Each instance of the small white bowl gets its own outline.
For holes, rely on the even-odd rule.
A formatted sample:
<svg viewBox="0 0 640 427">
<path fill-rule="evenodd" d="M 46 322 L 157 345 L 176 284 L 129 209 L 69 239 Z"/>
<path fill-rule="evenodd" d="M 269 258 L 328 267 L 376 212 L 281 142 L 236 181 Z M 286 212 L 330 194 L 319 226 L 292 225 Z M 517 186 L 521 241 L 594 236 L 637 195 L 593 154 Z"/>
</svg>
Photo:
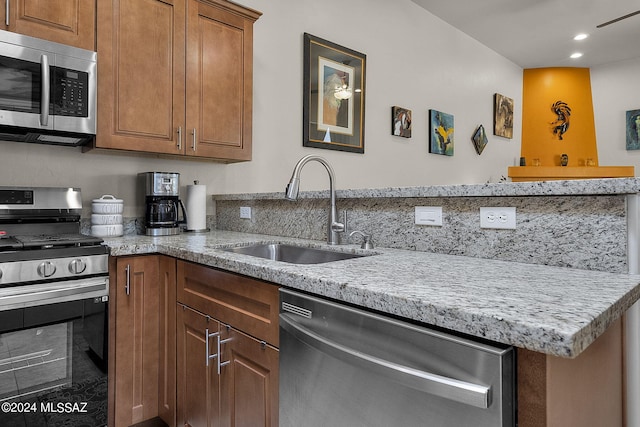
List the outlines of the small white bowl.
<svg viewBox="0 0 640 427">
<path fill-rule="evenodd" d="M 111 195 L 104 195 L 97 199 L 92 199 L 92 209 L 93 213 L 100 214 L 122 214 L 123 210 L 123 199 L 117 199 Z"/>
<path fill-rule="evenodd" d="M 91 223 L 94 225 L 108 225 L 121 224 L 123 223 L 123 219 L 121 214 L 91 214 Z"/>
<path fill-rule="evenodd" d="M 96 237 L 117 237 L 123 235 L 123 224 L 114 224 L 112 225 L 91 225 L 91 234 Z"/>
</svg>

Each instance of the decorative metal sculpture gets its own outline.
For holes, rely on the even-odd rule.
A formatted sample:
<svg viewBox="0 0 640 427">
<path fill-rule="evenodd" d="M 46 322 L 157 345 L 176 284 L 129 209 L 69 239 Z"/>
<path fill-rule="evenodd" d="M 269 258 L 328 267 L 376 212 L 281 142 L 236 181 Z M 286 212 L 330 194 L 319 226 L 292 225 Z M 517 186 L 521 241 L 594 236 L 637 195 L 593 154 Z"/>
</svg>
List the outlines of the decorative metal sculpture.
<svg viewBox="0 0 640 427">
<path fill-rule="evenodd" d="M 561 101 L 557 101 L 551 106 L 551 110 L 557 115 L 557 119 L 553 122 L 551 122 L 553 134 L 557 136 L 559 140 L 563 140 L 563 134 L 568 130 L 571 112 L 571 108 L 565 102 Z"/>
</svg>

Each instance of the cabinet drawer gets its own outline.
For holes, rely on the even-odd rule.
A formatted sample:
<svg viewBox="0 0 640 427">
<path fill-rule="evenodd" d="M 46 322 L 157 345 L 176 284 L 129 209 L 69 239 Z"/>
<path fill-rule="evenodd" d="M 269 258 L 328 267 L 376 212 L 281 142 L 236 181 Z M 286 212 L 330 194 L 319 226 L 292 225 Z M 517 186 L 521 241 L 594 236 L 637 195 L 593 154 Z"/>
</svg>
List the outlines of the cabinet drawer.
<svg viewBox="0 0 640 427">
<path fill-rule="evenodd" d="M 252 336 L 278 347 L 278 287 L 273 284 L 189 262 L 178 260 L 177 265 L 177 274 L 178 282 L 177 297 L 178 301 Z"/>
</svg>

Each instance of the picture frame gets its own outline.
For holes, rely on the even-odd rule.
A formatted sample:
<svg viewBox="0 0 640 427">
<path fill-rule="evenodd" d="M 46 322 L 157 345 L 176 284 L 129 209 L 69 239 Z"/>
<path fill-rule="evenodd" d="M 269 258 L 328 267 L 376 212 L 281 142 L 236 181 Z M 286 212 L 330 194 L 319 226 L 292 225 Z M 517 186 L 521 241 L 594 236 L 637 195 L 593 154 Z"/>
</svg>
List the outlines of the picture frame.
<svg viewBox="0 0 640 427">
<path fill-rule="evenodd" d="M 514 101 L 513 99 L 495 92 L 494 97 L 494 135 L 504 137 L 509 139 L 513 139 L 513 125 L 514 105 Z"/>
<path fill-rule="evenodd" d="M 475 131 L 471 139 L 472 139 L 475 149 L 478 155 L 481 155 L 488 142 L 487 136 L 486 135 L 486 131 L 481 123 Z"/>
<path fill-rule="evenodd" d="M 454 116 L 437 110 L 429 110 L 430 135 L 429 148 L 429 153 L 450 156 L 454 156 Z"/>
<path fill-rule="evenodd" d="M 412 110 L 396 106 L 393 106 L 391 113 L 391 131 L 392 135 L 407 138 L 411 138 L 412 132 Z"/>
<path fill-rule="evenodd" d="M 640 150 L 640 108 L 635 110 L 630 110 L 626 111 L 626 150 Z"/>
<path fill-rule="evenodd" d="M 303 103 L 303 146 L 359 153 L 364 153 L 365 86 L 366 62 L 366 55 L 304 32 Z"/>
</svg>

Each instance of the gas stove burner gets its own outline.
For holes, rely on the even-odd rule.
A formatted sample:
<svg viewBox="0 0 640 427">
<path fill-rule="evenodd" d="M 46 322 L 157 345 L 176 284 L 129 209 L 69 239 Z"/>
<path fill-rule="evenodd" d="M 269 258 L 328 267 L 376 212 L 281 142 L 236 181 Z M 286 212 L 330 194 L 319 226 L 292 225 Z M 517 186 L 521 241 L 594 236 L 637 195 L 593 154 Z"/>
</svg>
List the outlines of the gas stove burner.
<svg viewBox="0 0 640 427">
<path fill-rule="evenodd" d="M 13 237 L 11 236 L 2 235 L 4 236 L 0 236 L 0 252 L 3 251 L 8 251 L 20 249 L 24 246 Z"/>
<path fill-rule="evenodd" d="M 99 245 L 104 241 L 100 238 L 74 233 L 68 234 L 52 234 L 30 235 L 17 235 L 12 237 L 18 242 L 21 243 L 23 248 L 26 249 L 38 248 L 42 249 L 66 247 L 74 247 Z"/>
</svg>

